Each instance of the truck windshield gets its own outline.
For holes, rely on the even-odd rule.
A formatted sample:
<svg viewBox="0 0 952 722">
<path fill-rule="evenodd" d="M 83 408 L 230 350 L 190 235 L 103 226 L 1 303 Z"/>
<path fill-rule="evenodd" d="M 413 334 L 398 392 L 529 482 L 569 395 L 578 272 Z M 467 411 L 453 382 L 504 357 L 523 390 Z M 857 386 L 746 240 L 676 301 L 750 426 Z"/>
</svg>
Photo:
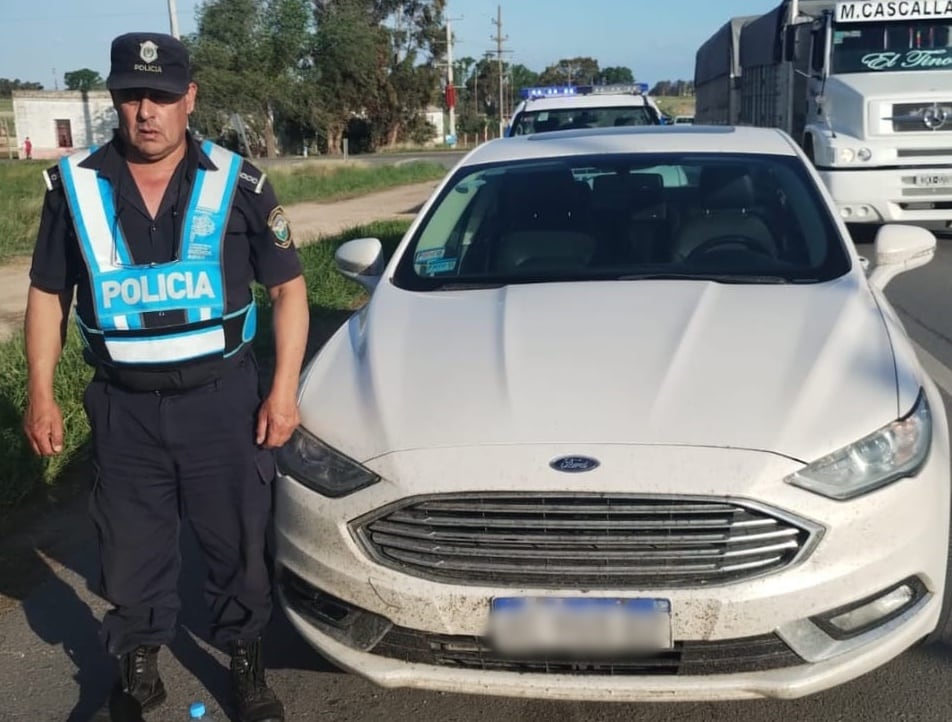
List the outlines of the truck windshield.
<svg viewBox="0 0 952 722">
<path fill-rule="evenodd" d="M 936 70 L 952 70 L 952 22 L 911 22 L 866 23 L 834 26 L 833 35 L 832 69 L 834 74 Z"/>
<path fill-rule="evenodd" d="M 659 121 L 651 109 L 645 106 L 623 107 L 593 107 L 554 109 L 522 112 L 517 116 L 512 131 L 512 135 L 524 135 L 551 131 L 582 128 L 595 128 L 602 127 L 658 125 Z"/>
</svg>

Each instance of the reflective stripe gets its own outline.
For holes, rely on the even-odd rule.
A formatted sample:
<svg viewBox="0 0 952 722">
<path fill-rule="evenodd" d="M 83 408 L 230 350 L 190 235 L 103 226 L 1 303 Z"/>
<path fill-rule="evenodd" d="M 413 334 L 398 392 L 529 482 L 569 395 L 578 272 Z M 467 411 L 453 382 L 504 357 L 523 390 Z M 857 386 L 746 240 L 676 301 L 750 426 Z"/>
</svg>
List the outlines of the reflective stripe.
<svg viewBox="0 0 952 722">
<path fill-rule="evenodd" d="M 225 347 L 224 321 L 227 304 L 222 247 L 243 160 L 236 154 L 207 141 L 201 146 L 217 169 L 198 168 L 185 215 L 176 260 L 167 263 L 136 265 L 117 219 L 112 185 L 95 170 L 79 167 L 90 153 L 80 153 L 60 160 L 64 186 L 81 251 L 88 267 L 96 320 L 96 324 L 85 332 L 101 336 L 110 359 L 116 363 L 172 363 L 215 354 L 232 354 L 242 347 L 229 339 L 230 348 Z M 144 325 L 145 313 L 170 312 L 184 313 L 185 321 L 169 335 L 149 334 Z M 144 331 L 140 336 L 115 338 L 115 332 L 129 330 Z M 216 325 L 196 331 L 185 330 L 193 324 L 219 321 Z"/>
<path fill-rule="evenodd" d="M 222 354 L 225 349 L 224 329 L 219 326 L 203 330 L 154 338 L 134 339 L 126 339 L 106 338 L 105 344 L 114 362 L 127 364 L 148 364 L 180 362 L 211 354 Z"/>
</svg>

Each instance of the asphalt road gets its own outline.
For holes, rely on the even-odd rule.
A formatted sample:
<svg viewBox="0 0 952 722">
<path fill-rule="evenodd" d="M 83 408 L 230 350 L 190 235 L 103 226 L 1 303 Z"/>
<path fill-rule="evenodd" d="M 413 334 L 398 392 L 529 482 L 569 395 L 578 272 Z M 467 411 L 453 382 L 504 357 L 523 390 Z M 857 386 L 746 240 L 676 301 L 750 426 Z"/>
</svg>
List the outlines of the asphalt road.
<svg viewBox="0 0 952 722">
<path fill-rule="evenodd" d="M 834 690 L 800 700 L 710 704 L 580 704 L 381 689 L 357 677 L 337 671 L 304 644 L 278 612 L 270 630 L 267 657 L 270 679 L 286 703 L 290 720 L 325 720 L 363 722 L 465 722 L 508 720 L 551 722 L 585 720 L 665 722 L 753 721 L 790 719 L 807 720 L 943 721 L 952 719 L 952 649 L 914 649 L 874 672 Z M 0 720 L 86 722 L 105 698 L 111 681 L 111 664 L 97 642 L 97 621 L 106 607 L 88 586 L 96 575 L 96 551 L 88 533 L 81 542 L 52 557 L 32 552 L 56 574 L 26 597 L 23 604 L 0 616 Z M 187 720 L 187 703 L 201 698 L 220 721 L 225 719 L 218 707 L 227 700 L 227 679 L 222 656 L 203 642 L 206 618 L 200 589 L 202 572 L 192 545 L 187 543 L 183 581 L 184 608 L 178 638 L 171 650 L 162 650 L 161 665 L 170 696 L 165 706 L 148 720 Z M 952 240 L 944 240 L 933 264 L 896 279 L 887 292 L 902 314 L 908 330 L 922 350 L 929 369 L 948 390 L 952 390 L 952 317 L 948 310 L 952 272 Z M 16 586 L 12 580 L 0 578 L 0 593 Z"/>
</svg>

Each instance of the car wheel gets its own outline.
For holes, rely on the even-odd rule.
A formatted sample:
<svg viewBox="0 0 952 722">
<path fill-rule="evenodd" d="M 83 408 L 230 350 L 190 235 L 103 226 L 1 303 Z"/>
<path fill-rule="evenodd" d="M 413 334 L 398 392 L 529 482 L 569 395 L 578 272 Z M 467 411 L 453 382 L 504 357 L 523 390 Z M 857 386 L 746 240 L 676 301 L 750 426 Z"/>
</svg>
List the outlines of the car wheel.
<svg viewBox="0 0 952 722">
<path fill-rule="evenodd" d="M 943 590 L 942 609 L 935 629 L 921 641 L 923 645 L 934 645 L 943 644 L 952 646 L 952 538 L 947 545 L 947 571 Z"/>
</svg>

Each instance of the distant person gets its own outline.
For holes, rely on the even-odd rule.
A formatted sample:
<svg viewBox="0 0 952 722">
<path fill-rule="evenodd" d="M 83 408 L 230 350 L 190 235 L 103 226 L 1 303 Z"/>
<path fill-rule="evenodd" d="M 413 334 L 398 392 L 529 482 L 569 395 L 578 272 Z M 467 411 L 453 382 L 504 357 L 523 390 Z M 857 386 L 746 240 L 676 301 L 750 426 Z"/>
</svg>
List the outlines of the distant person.
<svg viewBox="0 0 952 722">
<path fill-rule="evenodd" d="M 28 135 L 24 142 L 24 147 L 25 159 L 30 160 L 32 159 L 32 151 L 33 145 Z"/>
<path fill-rule="evenodd" d="M 267 545 L 275 468 L 274 449 L 285 444 L 300 421 L 296 395 L 308 331 L 307 292 L 287 218 L 263 172 L 212 142 L 199 143 L 187 129 L 197 93 L 185 45 L 167 34 L 129 33 L 113 40 L 108 85 L 119 120 L 115 138 L 97 149 L 69 155 L 44 173 L 47 189 L 32 265 L 25 326 L 30 383 L 24 428 L 35 452 L 47 457 L 62 452 L 63 420 L 54 395 L 54 372 L 64 341 L 65 320 L 76 288 L 76 320 L 85 344 L 85 358 L 95 370 L 83 400 L 90 425 L 95 474 L 89 508 L 98 533 L 102 594 L 113 605 L 103 618 L 100 637 L 109 653 L 118 659 L 119 676 L 109 702 L 111 722 L 136 721 L 167 698 L 157 665 L 159 647 L 173 642 L 179 609 L 180 530 L 186 523 L 192 528 L 209 570 L 204 592 L 211 608 L 211 642 L 230 653 L 231 693 L 239 722 L 279 722 L 285 719 L 284 707 L 265 680 L 262 637 L 272 613 L 272 582 Z M 262 398 L 255 352 L 256 302 L 250 286 L 253 279 L 268 289 L 273 310 L 276 358 L 269 392 Z"/>
</svg>

